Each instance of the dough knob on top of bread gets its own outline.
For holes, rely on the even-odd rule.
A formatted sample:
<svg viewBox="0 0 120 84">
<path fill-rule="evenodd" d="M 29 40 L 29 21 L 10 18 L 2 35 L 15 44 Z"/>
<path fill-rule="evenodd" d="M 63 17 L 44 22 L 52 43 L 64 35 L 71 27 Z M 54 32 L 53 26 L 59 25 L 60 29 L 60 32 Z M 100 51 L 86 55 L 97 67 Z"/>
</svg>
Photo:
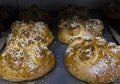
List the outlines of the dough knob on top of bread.
<svg viewBox="0 0 120 84">
<path fill-rule="evenodd" d="M 114 43 L 109 42 L 109 43 L 107 42 L 103 39 L 85 40 L 78 38 L 75 39 L 77 40 L 72 40 L 66 52 L 65 59 L 65 65 L 67 70 L 75 77 L 81 80 L 94 84 L 102 84 L 112 82 L 116 80 L 120 75 L 120 46 L 118 46 Z"/>
</svg>

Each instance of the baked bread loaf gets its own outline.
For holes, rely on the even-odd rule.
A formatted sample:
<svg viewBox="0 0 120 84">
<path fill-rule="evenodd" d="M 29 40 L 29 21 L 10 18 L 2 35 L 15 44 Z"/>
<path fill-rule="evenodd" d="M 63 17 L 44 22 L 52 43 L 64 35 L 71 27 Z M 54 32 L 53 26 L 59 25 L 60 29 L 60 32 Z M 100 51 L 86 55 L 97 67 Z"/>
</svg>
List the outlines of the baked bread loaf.
<svg viewBox="0 0 120 84">
<path fill-rule="evenodd" d="M 67 19 L 71 18 L 75 16 L 78 16 L 80 18 L 85 19 L 89 17 L 90 16 L 89 9 L 86 7 L 79 6 L 73 5 L 67 5 L 69 6 L 62 8 L 64 9 L 61 9 L 58 15 L 58 21 L 62 19 Z"/>
<path fill-rule="evenodd" d="M 81 80 L 85 81 L 89 83 L 96 84 L 102 84 L 112 82 L 117 79 L 120 75 L 120 46 L 118 46 L 114 43 L 109 42 L 109 43 L 104 40 L 105 39 L 100 39 L 88 40 L 84 40 L 80 38 L 76 38 L 76 39 L 70 41 L 68 48 L 66 52 L 65 59 L 65 65 L 67 70 L 75 77 Z"/>
<path fill-rule="evenodd" d="M 36 21 L 34 22 L 42 21 L 48 24 L 50 24 L 50 17 L 47 11 L 46 11 L 42 9 L 41 9 L 35 5 L 32 5 L 30 8 L 26 9 L 20 11 L 18 15 L 18 20 L 24 21 L 22 20 L 27 21 Z"/>
<path fill-rule="evenodd" d="M 0 6 L 0 21 L 5 28 L 7 28 L 10 24 L 11 26 L 11 24 L 16 18 L 16 17 L 13 10 L 9 8 L 2 6 Z"/>
<path fill-rule="evenodd" d="M 103 12 L 106 17 L 111 19 L 120 20 L 120 1 L 115 1 L 108 3 L 105 7 Z"/>
<path fill-rule="evenodd" d="M 11 27 L 12 30 L 7 39 L 6 45 L 4 49 L 0 55 L 0 77 L 6 80 L 17 82 L 23 81 L 37 79 L 35 78 L 41 77 L 48 73 L 48 72 L 52 70 L 55 64 L 55 60 L 53 55 L 51 51 L 47 48 L 47 45 L 52 41 L 53 37 L 50 31 L 45 23 L 41 22 L 31 22 L 27 23 L 19 21 L 13 23 Z M 49 37 L 49 39 L 46 38 Z"/>
<path fill-rule="evenodd" d="M 22 45 L 20 46 L 25 46 L 26 48 L 27 44 L 29 47 L 29 43 L 36 43 L 40 45 L 48 46 L 52 41 L 54 37 L 53 37 L 52 33 L 48 27 L 46 23 L 42 22 L 28 22 L 18 21 L 14 22 L 11 26 L 12 34 L 11 33 L 9 37 L 11 38 L 8 38 L 8 41 L 11 41 L 8 43 L 15 42 L 19 43 Z M 22 44 L 23 41 L 25 45 Z"/>
<path fill-rule="evenodd" d="M 102 37 L 103 24 L 100 20 L 96 19 L 93 19 L 83 20 L 76 16 L 74 17 L 73 18 L 64 20 L 60 20 L 58 24 L 58 36 L 59 40 L 65 43 L 68 43 L 70 39 L 78 37 L 80 37 L 84 39 L 93 39 L 97 37 Z"/>
</svg>

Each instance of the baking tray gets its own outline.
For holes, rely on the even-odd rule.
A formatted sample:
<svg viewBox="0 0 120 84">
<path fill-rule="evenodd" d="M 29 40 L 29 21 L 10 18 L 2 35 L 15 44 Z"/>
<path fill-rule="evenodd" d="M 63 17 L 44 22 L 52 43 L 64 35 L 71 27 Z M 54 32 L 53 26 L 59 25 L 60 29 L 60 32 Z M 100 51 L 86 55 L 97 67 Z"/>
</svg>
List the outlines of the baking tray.
<svg viewBox="0 0 120 84">
<path fill-rule="evenodd" d="M 59 41 L 57 36 L 58 32 L 57 23 L 57 13 L 55 12 L 53 12 L 52 16 L 53 20 L 52 21 L 52 26 L 51 24 L 50 28 L 53 33 L 54 37 L 54 39 L 52 43 L 49 47 L 49 48 L 53 53 L 55 57 L 56 61 L 56 64 L 54 69 L 49 73 L 43 77 L 41 78 L 35 79 L 37 80 L 23 82 L 17 83 L 10 82 L 2 79 L 0 79 L 0 84 L 88 84 L 88 83 L 81 81 L 75 78 L 71 75 L 68 72 L 65 68 L 64 63 L 64 58 L 65 52 L 67 48 L 67 45 Z M 112 35 L 109 31 L 106 25 L 104 24 L 104 26 L 103 35 L 107 41 L 114 42 L 116 43 L 116 41 Z M 3 33 L 3 35 L 0 39 L 0 49 L 2 49 L 6 41 L 6 39 L 9 33 L 9 31 L 7 31 Z M 92 16 L 90 17 L 95 18 L 97 18 L 103 21 L 103 24 L 104 22 L 104 20 L 103 20 L 99 11 L 94 11 L 93 13 L 92 11 Z M 119 79 L 114 82 L 115 83 L 109 83 L 112 84 L 120 84 L 120 80 Z"/>
</svg>

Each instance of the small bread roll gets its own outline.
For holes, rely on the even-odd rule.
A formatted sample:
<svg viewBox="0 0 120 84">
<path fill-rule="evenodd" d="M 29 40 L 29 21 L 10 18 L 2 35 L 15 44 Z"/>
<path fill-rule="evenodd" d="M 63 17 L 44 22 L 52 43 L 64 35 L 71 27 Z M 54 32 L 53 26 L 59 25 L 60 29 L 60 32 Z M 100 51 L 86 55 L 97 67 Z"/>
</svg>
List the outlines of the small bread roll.
<svg viewBox="0 0 120 84">
<path fill-rule="evenodd" d="M 120 20 L 120 1 L 115 1 L 108 3 L 105 7 L 103 12 L 106 17 L 111 19 Z"/>
<path fill-rule="evenodd" d="M 53 37 L 52 33 L 48 27 L 47 24 L 46 24 L 43 22 L 29 22 L 18 21 L 14 22 L 11 26 L 12 32 L 12 34 L 10 34 L 8 39 L 7 41 L 11 42 L 9 43 L 14 42 L 16 42 L 22 44 L 22 45 L 20 46 L 25 47 L 31 43 L 36 43 L 40 45 L 44 45 L 48 46 L 52 41 L 54 37 Z M 24 42 L 26 43 L 23 43 Z"/>
<path fill-rule="evenodd" d="M 52 68 L 53 70 L 54 64 L 55 66 L 55 61 L 54 57 L 52 53 L 47 47 L 51 42 L 53 38 L 53 37 L 48 27 L 45 23 L 41 22 L 31 22 L 27 23 L 19 21 L 13 23 L 11 27 L 12 30 L 7 39 L 6 45 L 4 50 L 0 55 L 0 77 L 6 80 L 17 82 L 22 81 L 31 80 L 35 79 L 39 77 L 41 77 L 48 73 Z"/>
<path fill-rule="evenodd" d="M 77 39 L 72 40 L 72 42 L 70 43 L 66 52 L 65 59 L 65 65 L 67 70 L 75 77 L 81 80 L 85 81 L 89 83 L 96 84 L 102 84 L 112 82 L 116 80 L 120 75 L 120 46 L 117 46 L 116 44 L 109 42 L 109 43 L 107 42 L 103 39 L 86 40 L 75 38 Z"/>
<path fill-rule="evenodd" d="M 30 8 L 26 9 L 20 11 L 18 15 L 18 20 L 25 21 L 29 22 L 27 21 L 33 21 L 38 22 L 42 21 L 48 24 L 50 24 L 50 17 L 47 11 L 46 11 L 42 9 L 41 9 L 35 5 L 32 5 Z"/>
<path fill-rule="evenodd" d="M 63 42 L 68 44 L 69 40 L 71 40 L 73 38 L 80 37 L 84 39 L 93 39 L 97 37 L 102 37 L 103 24 L 100 20 L 96 19 L 92 19 L 84 20 L 81 19 L 76 16 L 70 19 L 62 20 L 58 23 L 58 29 L 59 27 L 58 32 L 58 36 L 59 40 Z"/>
</svg>

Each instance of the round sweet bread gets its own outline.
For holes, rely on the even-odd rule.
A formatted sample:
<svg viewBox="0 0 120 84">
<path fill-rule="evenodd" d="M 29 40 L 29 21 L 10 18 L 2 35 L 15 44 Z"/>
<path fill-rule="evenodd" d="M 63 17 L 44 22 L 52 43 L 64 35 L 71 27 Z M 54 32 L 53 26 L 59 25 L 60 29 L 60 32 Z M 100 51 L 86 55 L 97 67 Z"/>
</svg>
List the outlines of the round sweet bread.
<svg viewBox="0 0 120 84">
<path fill-rule="evenodd" d="M 103 24 L 100 20 L 96 19 L 93 19 L 83 20 L 76 16 L 70 19 L 62 20 L 58 23 L 58 36 L 59 40 L 65 43 L 68 43 L 70 39 L 71 40 L 73 38 L 80 37 L 84 39 L 93 39 L 97 37 L 102 37 Z"/>
<path fill-rule="evenodd" d="M 111 2 L 107 4 L 107 7 L 106 5 L 103 12 L 106 17 L 112 19 L 120 20 L 120 1 L 113 1 L 115 2 Z"/>
<path fill-rule="evenodd" d="M 18 82 L 22 81 L 31 80 L 41 77 L 45 75 L 50 71 L 53 69 L 55 62 L 54 56 L 53 55 L 51 51 L 46 48 L 48 47 L 41 47 L 37 45 L 33 44 L 34 45 L 30 45 L 28 49 L 24 49 L 19 47 L 20 46 L 15 46 L 14 48 L 14 46 L 10 48 L 7 47 L 1 54 L 0 57 L 0 77 L 3 79 L 11 81 Z"/>
<path fill-rule="evenodd" d="M 68 6 L 59 11 L 58 17 L 58 21 L 63 19 L 67 19 L 71 18 L 75 16 L 78 16 L 80 18 L 85 19 L 89 17 L 90 16 L 89 9 L 86 7 L 79 6 L 73 5 L 68 5 Z"/>
<path fill-rule="evenodd" d="M 54 57 L 52 53 L 47 47 L 48 43 L 49 45 L 53 38 L 53 37 L 50 31 L 45 23 L 41 22 L 31 22 L 27 23 L 19 21 L 13 23 L 11 27 L 12 30 L 7 39 L 6 45 L 4 49 L 0 55 L 0 77 L 6 80 L 17 82 L 21 81 L 32 80 L 43 76 L 53 69 L 54 65 L 55 65 L 55 61 Z"/>
<path fill-rule="evenodd" d="M 9 36 L 8 40 L 7 41 L 11 43 L 12 42 L 17 42 L 21 44 L 21 46 L 25 47 L 31 43 L 36 43 L 40 45 L 46 45 L 48 46 L 52 41 L 54 37 L 53 37 L 52 33 L 48 27 L 47 24 L 46 24 L 43 22 L 29 22 L 18 21 L 14 22 L 11 26 L 11 31 L 12 29 L 11 33 L 12 32 Z M 24 41 L 24 45 L 22 44 Z"/>
<path fill-rule="evenodd" d="M 23 20 L 28 22 L 29 21 L 33 21 L 37 22 L 42 21 L 48 24 L 50 23 L 50 17 L 47 11 L 46 11 L 42 9 L 41 9 L 35 5 L 32 5 L 30 8 L 26 9 L 20 11 L 18 15 L 18 20 L 24 21 Z"/>
<path fill-rule="evenodd" d="M 114 43 L 109 42 L 109 43 L 102 39 L 86 40 L 80 39 L 76 38 L 78 39 L 73 40 L 70 43 L 66 52 L 65 59 L 65 65 L 67 70 L 75 77 L 83 81 L 85 81 L 92 84 L 102 84 L 112 82 L 116 80 L 120 75 L 120 46 L 118 46 Z"/>
</svg>

